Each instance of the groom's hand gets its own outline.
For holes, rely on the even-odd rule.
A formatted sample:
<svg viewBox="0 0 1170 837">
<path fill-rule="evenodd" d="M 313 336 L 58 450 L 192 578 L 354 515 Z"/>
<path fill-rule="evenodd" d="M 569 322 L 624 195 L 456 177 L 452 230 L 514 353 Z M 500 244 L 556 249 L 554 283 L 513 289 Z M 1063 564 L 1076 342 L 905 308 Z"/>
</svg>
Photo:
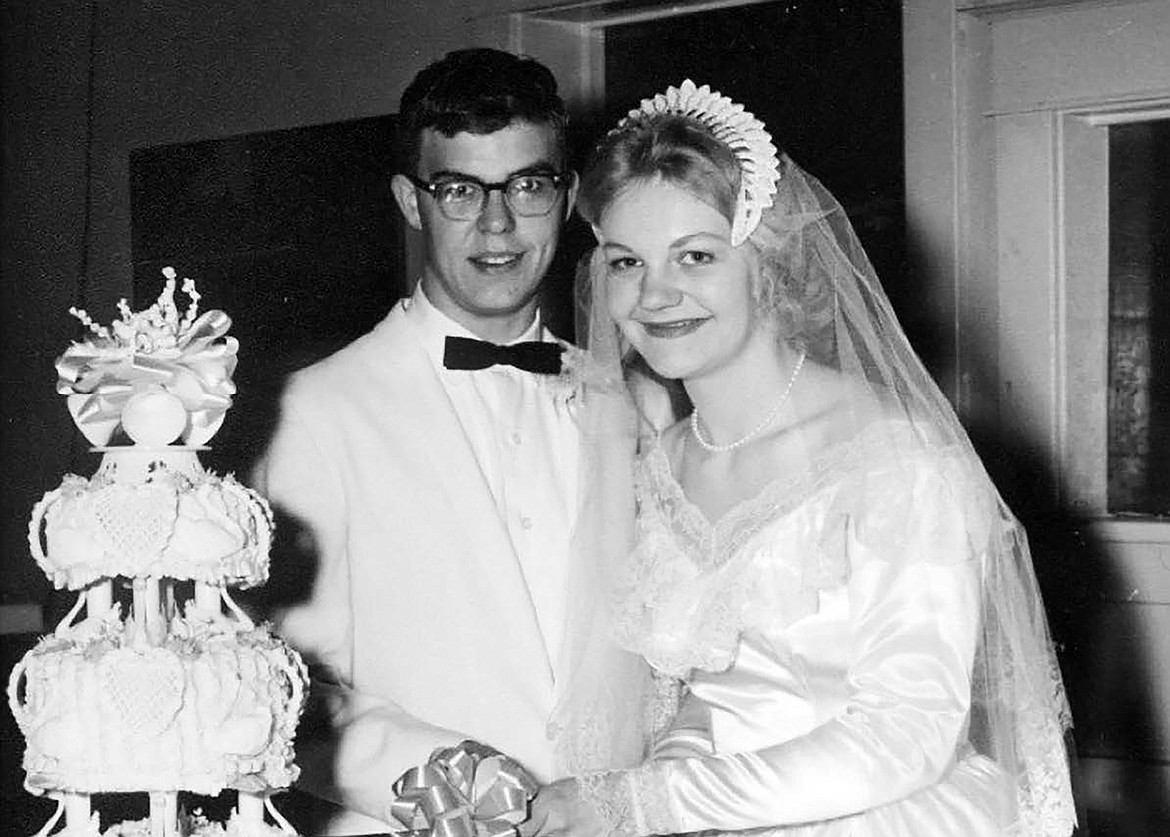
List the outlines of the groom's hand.
<svg viewBox="0 0 1170 837">
<path fill-rule="evenodd" d="M 542 788 L 531 803 L 529 819 L 518 827 L 519 837 L 605 837 L 605 826 L 593 808 L 581 799 L 578 782 L 573 778 L 559 780 Z"/>
</svg>

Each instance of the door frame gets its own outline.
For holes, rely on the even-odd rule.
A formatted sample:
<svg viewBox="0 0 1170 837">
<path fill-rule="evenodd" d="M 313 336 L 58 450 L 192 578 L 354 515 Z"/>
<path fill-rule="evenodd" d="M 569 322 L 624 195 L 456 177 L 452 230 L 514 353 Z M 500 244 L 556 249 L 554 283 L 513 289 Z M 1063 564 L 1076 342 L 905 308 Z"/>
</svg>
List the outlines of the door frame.
<svg viewBox="0 0 1170 837">
<path fill-rule="evenodd" d="M 904 5 L 907 218 L 914 250 L 933 290 L 930 299 L 952 355 L 940 382 L 964 418 L 989 422 L 999 434 L 1035 443 L 1053 478 L 1051 502 L 1082 522 L 1122 595 L 1099 601 L 1098 627 L 1111 633 L 1083 652 L 1091 657 L 1120 652 L 1141 657 L 1112 670 L 1118 679 L 1104 687 L 1151 694 L 1150 709 L 1164 751 L 1170 750 L 1170 525 L 1164 518 L 1128 519 L 1106 515 L 1105 439 L 1108 276 L 1108 124 L 1170 116 L 1170 16 L 1161 0 L 908 0 Z M 1081 757 L 1078 767 L 1079 800 L 1086 809 L 1121 815 L 1133 800 L 1170 800 L 1170 751 L 1137 766 L 1121 757 Z M 1124 681 L 1126 671 L 1144 670 L 1153 682 Z M 1082 569 L 1074 565 L 1060 569 L 1071 580 Z M 1050 613 L 1069 604 L 1048 600 Z M 1053 562 L 1082 556 L 1045 556 Z"/>
</svg>

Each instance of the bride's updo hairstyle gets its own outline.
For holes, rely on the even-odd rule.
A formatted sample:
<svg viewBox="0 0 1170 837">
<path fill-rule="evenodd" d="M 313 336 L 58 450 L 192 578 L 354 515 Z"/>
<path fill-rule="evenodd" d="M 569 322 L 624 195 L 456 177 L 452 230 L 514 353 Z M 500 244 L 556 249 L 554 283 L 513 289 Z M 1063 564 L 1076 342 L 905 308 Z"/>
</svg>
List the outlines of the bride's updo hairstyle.
<svg viewBox="0 0 1170 837">
<path fill-rule="evenodd" d="M 577 207 L 584 218 L 595 225 L 614 200 L 634 185 L 659 180 L 686 190 L 721 213 L 731 223 L 740 182 L 739 164 L 732 150 L 718 140 L 700 123 L 683 115 L 665 114 L 628 121 L 622 128 L 610 132 L 594 151 L 581 179 Z"/>
<path fill-rule="evenodd" d="M 595 149 L 582 175 L 576 209 L 595 227 L 611 204 L 631 187 L 650 182 L 664 182 L 683 189 L 733 222 L 742 174 L 735 151 L 716 138 L 704 124 L 686 115 L 670 113 L 631 117 L 605 137 Z M 755 298 L 761 310 L 774 325 L 780 338 L 826 361 L 833 351 L 826 341 L 832 320 L 832 290 L 816 271 L 809 271 L 808 258 L 811 254 L 802 234 L 801 219 L 808 218 L 782 173 L 792 164 L 785 155 L 780 155 L 781 176 L 774 205 L 764 213 L 761 223 L 744 243 L 752 260 Z"/>
</svg>

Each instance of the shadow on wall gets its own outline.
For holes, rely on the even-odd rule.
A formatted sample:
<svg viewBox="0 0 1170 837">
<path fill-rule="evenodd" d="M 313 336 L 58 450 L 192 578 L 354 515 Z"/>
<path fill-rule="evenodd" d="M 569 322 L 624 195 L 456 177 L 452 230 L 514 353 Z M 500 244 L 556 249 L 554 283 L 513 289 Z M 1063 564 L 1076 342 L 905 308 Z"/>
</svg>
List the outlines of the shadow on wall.
<svg viewBox="0 0 1170 837">
<path fill-rule="evenodd" d="M 1138 607 L 1127 601 L 1130 590 L 1106 544 L 1094 536 L 1090 521 L 1056 500 L 1056 480 L 1039 445 L 1013 429 L 1000 427 L 991 417 L 980 417 L 978 404 L 974 415 L 963 418 L 968 434 L 1001 495 L 1026 529 L 1036 572 L 1071 707 L 1077 764 L 1074 768 L 1074 785 L 1081 824 L 1079 837 L 1134 837 L 1170 833 L 1170 802 L 1160 784 L 1170 747 L 1159 731 L 1158 668 L 1151 651 Z"/>
<path fill-rule="evenodd" d="M 1093 836 L 1165 834 L 1170 826 L 1170 802 L 1163 797 L 1152 772 L 1165 757 L 1166 742 L 1161 742 L 1156 720 L 1155 669 L 1134 607 L 1125 606 L 1125 581 L 1117 572 L 1106 547 L 1092 536 L 1088 522 L 1054 501 L 1053 479 L 1037 450 L 1016 437 L 984 427 L 968 425 L 968 433 L 1002 495 L 1027 530 L 1034 563 L 1071 706 L 1078 759 L 1115 759 L 1120 774 L 1112 789 L 1086 784 L 1089 774 L 1077 770 L 1076 789 L 1083 827 L 1078 833 Z"/>
<path fill-rule="evenodd" d="M 341 709 L 320 685 L 331 679 L 317 659 L 307 656 L 303 660 L 309 668 L 312 684 L 297 730 L 295 745 L 298 765 L 302 768 L 301 778 L 312 777 L 312 794 L 297 785 L 276 799 L 278 808 L 304 835 L 323 833 L 339 809 L 321 796 L 332 796 L 333 772 L 338 744 L 330 719 L 331 712 Z M 275 536 L 271 551 L 270 577 L 265 585 L 240 592 L 234 597 L 253 619 L 269 622 L 281 611 L 307 601 L 318 573 L 320 560 L 316 542 L 303 523 L 277 506 L 275 512 Z"/>
</svg>

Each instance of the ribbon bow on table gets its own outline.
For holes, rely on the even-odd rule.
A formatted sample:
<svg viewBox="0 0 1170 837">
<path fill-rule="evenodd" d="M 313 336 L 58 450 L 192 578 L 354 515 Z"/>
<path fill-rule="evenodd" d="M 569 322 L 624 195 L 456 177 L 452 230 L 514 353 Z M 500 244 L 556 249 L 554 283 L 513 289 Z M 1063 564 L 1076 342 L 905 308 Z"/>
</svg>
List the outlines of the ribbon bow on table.
<svg viewBox="0 0 1170 837">
<path fill-rule="evenodd" d="M 537 783 L 517 762 L 492 748 L 474 741 L 465 741 L 454 747 L 437 750 L 426 764 L 409 770 L 395 782 L 392 789 L 396 799 L 390 804 L 390 812 L 394 819 L 412 831 L 428 831 L 431 837 L 495 837 L 515 833 L 515 827 L 528 817 L 528 803 L 538 789 Z"/>
<path fill-rule="evenodd" d="M 73 343 L 56 362 L 58 377 L 57 391 L 67 396 L 67 403 L 77 425 L 90 442 L 99 446 L 107 443 L 120 423 L 122 411 L 131 397 L 155 386 L 180 397 L 190 419 L 182 437 L 185 444 L 200 445 L 212 437 L 220 426 L 235 390 L 231 377 L 235 367 L 238 344 L 235 338 L 225 336 L 232 322 L 225 312 L 216 310 L 207 312 L 196 320 L 173 347 L 152 351 L 138 351 L 135 347 L 110 344 Z"/>
<path fill-rule="evenodd" d="M 523 370 L 540 374 L 557 374 L 561 372 L 564 347 L 557 343 L 537 341 L 531 341 L 502 345 L 474 339 L 456 336 L 446 336 L 443 363 L 447 369 L 470 370 L 484 369 L 497 364 L 510 365 Z"/>
</svg>

